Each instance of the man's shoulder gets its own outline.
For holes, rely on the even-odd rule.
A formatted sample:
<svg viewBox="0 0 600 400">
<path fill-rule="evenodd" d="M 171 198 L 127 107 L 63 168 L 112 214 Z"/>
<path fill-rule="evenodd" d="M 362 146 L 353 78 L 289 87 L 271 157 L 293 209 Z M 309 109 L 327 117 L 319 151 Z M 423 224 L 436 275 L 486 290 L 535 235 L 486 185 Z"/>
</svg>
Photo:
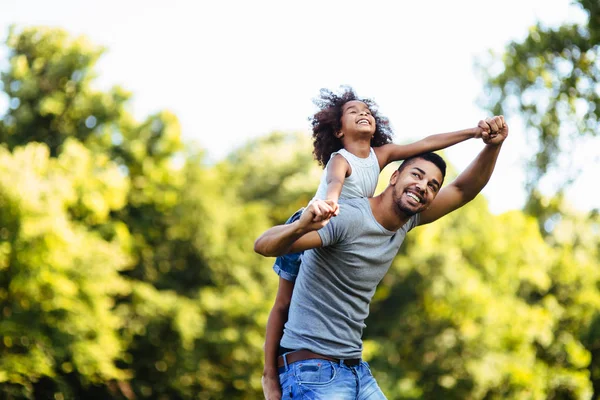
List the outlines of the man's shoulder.
<svg viewBox="0 0 600 400">
<path fill-rule="evenodd" d="M 342 212 L 350 213 L 356 213 L 361 212 L 370 208 L 370 204 L 368 198 L 360 197 L 355 198 L 345 199 L 340 199 L 339 203 L 340 209 L 340 216 Z"/>
<path fill-rule="evenodd" d="M 328 224 L 318 231 L 324 246 L 328 246 L 332 244 L 348 240 L 356 235 L 361 230 L 360 227 L 365 226 L 365 216 L 370 207 L 370 204 L 367 198 L 354 198 L 348 199 L 340 200 L 339 204 L 340 210 L 338 215 L 332 218 Z"/>
<path fill-rule="evenodd" d="M 356 198 L 340 199 L 339 202 L 340 207 L 344 206 L 345 207 L 363 208 L 365 205 L 369 205 L 369 201 L 368 198 L 362 197 L 354 197 Z"/>
<path fill-rule="evenodd" d="M 349 199 L 340 200 L 339 205 L 340 209 L 339 214 L 331 220 L 336 222 L 338 225 L 342 223 L 346 225 L 352 225 L 359 224 L 363 221 L 365 216 L 369 215 L 370 211 L 370 204 L 368 198 L 353 198 Z"/>
<path fill-rule="evenodd" d="M 353 198 L 351 199 L 344 199 L 339 201 L 339 214 L 331 219 L 330 224 L 339 227 L 345 226 L 349 227 L 362 220 L 361 216 L 365 214 L 370 207 L 369 202 L 367 198 Z"/>
</svg>

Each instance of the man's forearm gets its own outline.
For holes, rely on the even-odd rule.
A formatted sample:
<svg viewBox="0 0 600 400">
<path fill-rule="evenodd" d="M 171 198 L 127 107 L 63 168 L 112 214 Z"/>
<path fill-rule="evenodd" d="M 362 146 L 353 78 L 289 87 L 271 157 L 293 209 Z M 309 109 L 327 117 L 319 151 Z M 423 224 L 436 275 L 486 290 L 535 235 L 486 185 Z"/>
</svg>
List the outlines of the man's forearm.
<svg viewBox="0 0 600 400">
<path fill-rule="evenodd" d="M 283 255 L 287 253 L 289 249 L 296 240 L 306 233 L 303 229 L 301 229 L 297 221 L 290 224 L 276 226 L 271 228 L 262 234 L 255 242 L 254 247 L 254 251 L 264 256 L 270 257 Z"/>
<path fill-rule="evenodd" d="M 255 241 L 254 247 L 254 251 L 264 256 L 279 256 L 287 253 L 291 250 L 296 251 L 300 251 L 320 247 L 322 243 L 317 231 L 329 223 L 330 219 L 334 216 L 336 211 L 334 207 L 335 203 L 329 200 L 315 200 L 310 203 L 302 213 L 299 219 L 289 224 L 281 225 L 271 228 L 264 233 Z"/>
<path fill-rule="evenodd" d="M 465 170 L 461 173 L 453 183 L 462 193 L 465 203 L 473 199 L 485 186 L 488 182 L 494 170 L 495 166 L 502 144 L 496 145 L 488 144 L 484 148 Z"/>
</svg>

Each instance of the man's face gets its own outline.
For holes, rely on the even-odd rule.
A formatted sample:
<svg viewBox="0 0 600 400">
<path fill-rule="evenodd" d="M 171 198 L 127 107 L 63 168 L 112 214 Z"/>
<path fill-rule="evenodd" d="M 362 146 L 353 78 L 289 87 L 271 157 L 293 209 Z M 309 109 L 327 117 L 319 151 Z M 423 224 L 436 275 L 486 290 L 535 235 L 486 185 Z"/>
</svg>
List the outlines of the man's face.
<svg viewBox="0 0 600 400">
<path fill-rule="evenodd" d="M 341 129 L 341 133 L 347 136 L 356 134 L 361 135 L 368 135 L 370 138 L 375 133 L 376 127 L 376 121 L 367 105 L 361 101 L 353 100 L 354 101 L 349 101 L 342 106 Z"/>
<path fill-rule="evenodd" d="M 396 171 L 392 176 L 390 182 L 394 186 L 393 193 L 394 206 L 400 211 L 408 216 L 411 216 L 427 209 L 439 191 L 443 180 L 441 171 L 436 165 L 431 162 L 419 158 L 406 165 L 401 172 Z"/>
</svg>

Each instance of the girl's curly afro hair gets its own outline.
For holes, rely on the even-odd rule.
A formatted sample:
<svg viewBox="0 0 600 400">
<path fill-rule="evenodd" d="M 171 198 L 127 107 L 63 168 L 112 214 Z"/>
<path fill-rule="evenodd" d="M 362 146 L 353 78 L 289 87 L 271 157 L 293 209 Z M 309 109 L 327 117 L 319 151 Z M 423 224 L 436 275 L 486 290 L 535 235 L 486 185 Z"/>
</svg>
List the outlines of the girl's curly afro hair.
<svg viewBox="0 0 600 400">
<path fill-rule="evenodd" d="M 376 103 L 370 99 L 359 98 L 351 87 L 347 86 L 342 86 L 342 94 L 338 95 L 327 89 L 321 89 L 319 97 L 313 100 L 314 104 L 320 109 L 310 119 L 313 130 L 313 143 L 314 147 L 313 152 L 315 158 L 319 164 L 325 167 L 330 158 L 332 153 L 339 150 L 343 147 L 341 140 L 334 135 L 341 130 L 341 126 L 342 108 L 345 103 L 356 100 L 365 103 L 369 108 L 376 122 L 376 129 L 371 142 L 371 147 L 378 147 L 392 142 L 392 131 L 389 124 L 389 120 L 378 113 Z"/>
</svg>

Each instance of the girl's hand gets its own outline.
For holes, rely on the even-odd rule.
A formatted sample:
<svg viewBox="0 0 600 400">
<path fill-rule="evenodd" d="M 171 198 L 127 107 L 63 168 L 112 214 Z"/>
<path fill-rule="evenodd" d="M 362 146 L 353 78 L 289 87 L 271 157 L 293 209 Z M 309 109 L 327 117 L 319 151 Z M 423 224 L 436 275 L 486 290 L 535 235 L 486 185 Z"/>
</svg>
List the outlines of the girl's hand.
<svg viewBox="0 0 600 400">
<path fill-rule="evenodd" d="M 261 381 L 264 395 L 266 400 L 280 400 L 282 395 L 281 390 L 280 384 L 278 376 L 273 377 L 269 376 L 263 376 Z"/>
<path fill-rule="evenodd" d="M 325 226 L 334 215 L 335 211 L 339 208 L 335 202 L 331 200 L 316 200 L 311 202 L 302 214 L 299 220 L 300 225 L 306 232 L 320 229 Z"/>
<path fill-rule="evenodd" d="M 333 208 L 331 217 L 332 216 L 337 216 L 339 213 L 339 205 L 336 200 L 331 200 L 327 199 L 329 200 L 324 200 Z M 318 222 L 322 220 L 317 217 L 316 216 L 313 220 L 313 222 Z"/>
<path fill-rule="evenodd" d="M 502 115 L 485 119 L 485 123 L 490 127 L 491 133 L 487 139 L 483 138 L 484 143 L 491 145 L 499 145 L 505 140 L 508 135 L 508 126 L 505 121 L 504 117 Z"/>
</svg>

